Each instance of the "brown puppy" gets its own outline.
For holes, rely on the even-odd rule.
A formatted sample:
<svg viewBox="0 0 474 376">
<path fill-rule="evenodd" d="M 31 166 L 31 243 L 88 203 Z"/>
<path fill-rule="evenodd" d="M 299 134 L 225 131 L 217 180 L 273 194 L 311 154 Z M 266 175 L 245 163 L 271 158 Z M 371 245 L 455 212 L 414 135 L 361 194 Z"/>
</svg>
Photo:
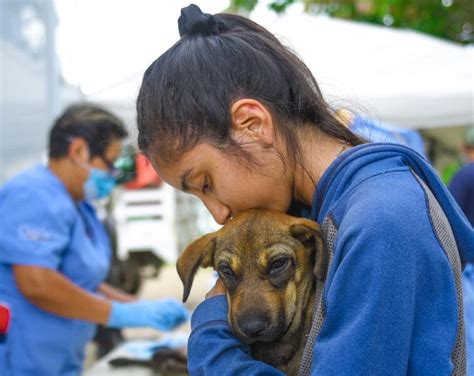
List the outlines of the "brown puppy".
<svg viewBox="0 0 474 376">
<path fill-rule="evenodd" d="M 315 277 L 323 281 L 326 272 L 328 259 L 323 246 L 319 225 L 315 222 L 306 219 L 293 217 L 273 210 L 251 209 L 238 215 L 219 230 L 199 238 L 187 247 L 178 260 L 177 267 L 178 273 L 184 285 L 183 302 L 188 299 L 194 276 L 199 266 L 212 267 L 217 271 L 227 289 L 227 298 L 229 306 L 228 318 L 235 335 L 243 342 L 250 345 L 253 357 L 280 369 L 290 375 L 298 374 L 299 365 L 306 341 L 312 322 L 315 285 Z"/>
</svg>

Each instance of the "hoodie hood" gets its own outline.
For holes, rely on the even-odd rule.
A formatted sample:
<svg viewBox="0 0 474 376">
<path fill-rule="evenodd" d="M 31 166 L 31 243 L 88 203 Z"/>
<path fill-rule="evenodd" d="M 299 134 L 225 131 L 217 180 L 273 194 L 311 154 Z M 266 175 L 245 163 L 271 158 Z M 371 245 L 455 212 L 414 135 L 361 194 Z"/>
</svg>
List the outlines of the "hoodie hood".
<svg viewBox="0 0 474 376">
<path fill-rule="evenodd" d="M 407 166 L 420 178 L 424 181 L 438 201 L 450 224 L 457 244 L 463 266 L 468 262 L 474 262 L 474 231 L 469 222 L 449 192 L 427 160 L 419 154 L 408 147 L 402 145 L 386 143 L 370 143 L 354 147 L 340 155 L 330 166 L 323 175 L 314 194 L 311 212 L 311 217 L 322 223 L 333 206 L 346 190 L 350 186 L 364 177 L 364 173 L 369 174 L 372 166 L 381 161 L 391 159 L 400 161 Z"/>
</svg>

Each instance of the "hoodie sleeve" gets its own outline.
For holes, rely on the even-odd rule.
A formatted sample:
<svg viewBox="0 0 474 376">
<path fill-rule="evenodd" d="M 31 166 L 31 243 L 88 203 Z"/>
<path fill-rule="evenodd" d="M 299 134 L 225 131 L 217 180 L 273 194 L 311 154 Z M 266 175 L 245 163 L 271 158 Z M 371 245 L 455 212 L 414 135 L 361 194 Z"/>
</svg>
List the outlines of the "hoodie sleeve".
<svg viewBox="0 0 474 376">
<path fill-rule="evenodd" d="M 225 295 L 220 295 L 207 299 L 199 305 L 193 314 L 191 322 L 192 329 L 188 344 L 188 365 L 190 374 L 194 376 L 251 375 L 269 376 L 272 375 L 284 375 L 282 372 L 262 362 L 252 359 L 249 347 L 241 343 L 233 334 L 227 319 L 228 306 Z"/>
<path fill-rule="evenodd" d="M 347 201 L 337 207 L 331 215 L 338 227 L 333 259 L 325 289 L 326 316 L 313 351 L 313 375 L 391 375 L 414 374 L 451 375 L 453 365 L 451 359 L 457 332 L 457 306 L 454 276 L 447 257 L 433 229 L 424 192 L 411 175 L 404 172 L 394 172 L 380 177 L 373 177 L 354 189 Z"/>
</svg>

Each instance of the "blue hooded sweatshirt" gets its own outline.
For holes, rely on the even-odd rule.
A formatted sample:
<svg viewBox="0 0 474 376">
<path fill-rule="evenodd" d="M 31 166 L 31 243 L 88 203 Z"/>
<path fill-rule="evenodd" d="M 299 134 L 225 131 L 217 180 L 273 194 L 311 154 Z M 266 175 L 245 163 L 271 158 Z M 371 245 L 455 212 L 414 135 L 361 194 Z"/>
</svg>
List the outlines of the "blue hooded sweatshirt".
<svg viewBox="0 0 474 376">
<path fill-rule="evenodd" d="M 408 147 L 394 144 L 375 144 L 354 147 L 339 156 L 324 173 L 317 186 L 311 208 L 300 214 L 323 224 L 330 221 L 337 231 L 333 244 L 332 259 L 324 287 L 323 298 L 325 317 L 311 352 L 312 356 L 311 375 L 449 375 L 455 368 L 454 359 L 458 350 L 464 348 L 464 338 L 460 289 L 460 265 L 474 260 L 474 231 L 445 187 L 426 160 Z M 249 348 L 233 335 L 227 319 L 228 308 L 225 296 L 220 295 L 206 300 L 197 307 L 192 318 L 192 331 L 188 345 L 188 363 L 191 375 L 280 375 L 280 371 L 251 357 Z M 448 256 L 449 248 L 459 250 L 460 261 L 457 252 Z M 439 227 L 445 235 L 440 236 Z"/>
</svg>

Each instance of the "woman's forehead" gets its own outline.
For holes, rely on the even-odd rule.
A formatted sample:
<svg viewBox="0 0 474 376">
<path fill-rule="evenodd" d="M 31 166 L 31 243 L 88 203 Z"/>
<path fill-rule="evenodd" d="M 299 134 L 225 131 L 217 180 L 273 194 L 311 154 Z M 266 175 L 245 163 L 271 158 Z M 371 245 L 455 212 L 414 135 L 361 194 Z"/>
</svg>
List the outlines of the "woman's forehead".
<svg viewBox="0 0 474 376">
<path fill-rule="evenodd" d="M 176 155 L 172 158 L 168 158 L 164 157 L 157 152 L 153 157 L 154 161 L 160 168 L 173 169 L 179 169 L 181 168 L 186 169 L 197 162 L 204 161 L 220 156 L 223 152 L 219 150 L 215 147 L 207 143 L 200 143 L 185 151 L 178 155 Z"/>
<path fill-rule="evenodd" d="M 176 187 L 181 188 L 183 178 L 188 178 L 199 169 L 201 165 L 211 158 L 209 151 L 206 147 L 203 147 L 199 144 L 182 154 L 177 158 L 175 158 L 171 161 L 167 161 L 157 155 L 152 158 L 152 165 L 163 180 Z"/>
</svg>

